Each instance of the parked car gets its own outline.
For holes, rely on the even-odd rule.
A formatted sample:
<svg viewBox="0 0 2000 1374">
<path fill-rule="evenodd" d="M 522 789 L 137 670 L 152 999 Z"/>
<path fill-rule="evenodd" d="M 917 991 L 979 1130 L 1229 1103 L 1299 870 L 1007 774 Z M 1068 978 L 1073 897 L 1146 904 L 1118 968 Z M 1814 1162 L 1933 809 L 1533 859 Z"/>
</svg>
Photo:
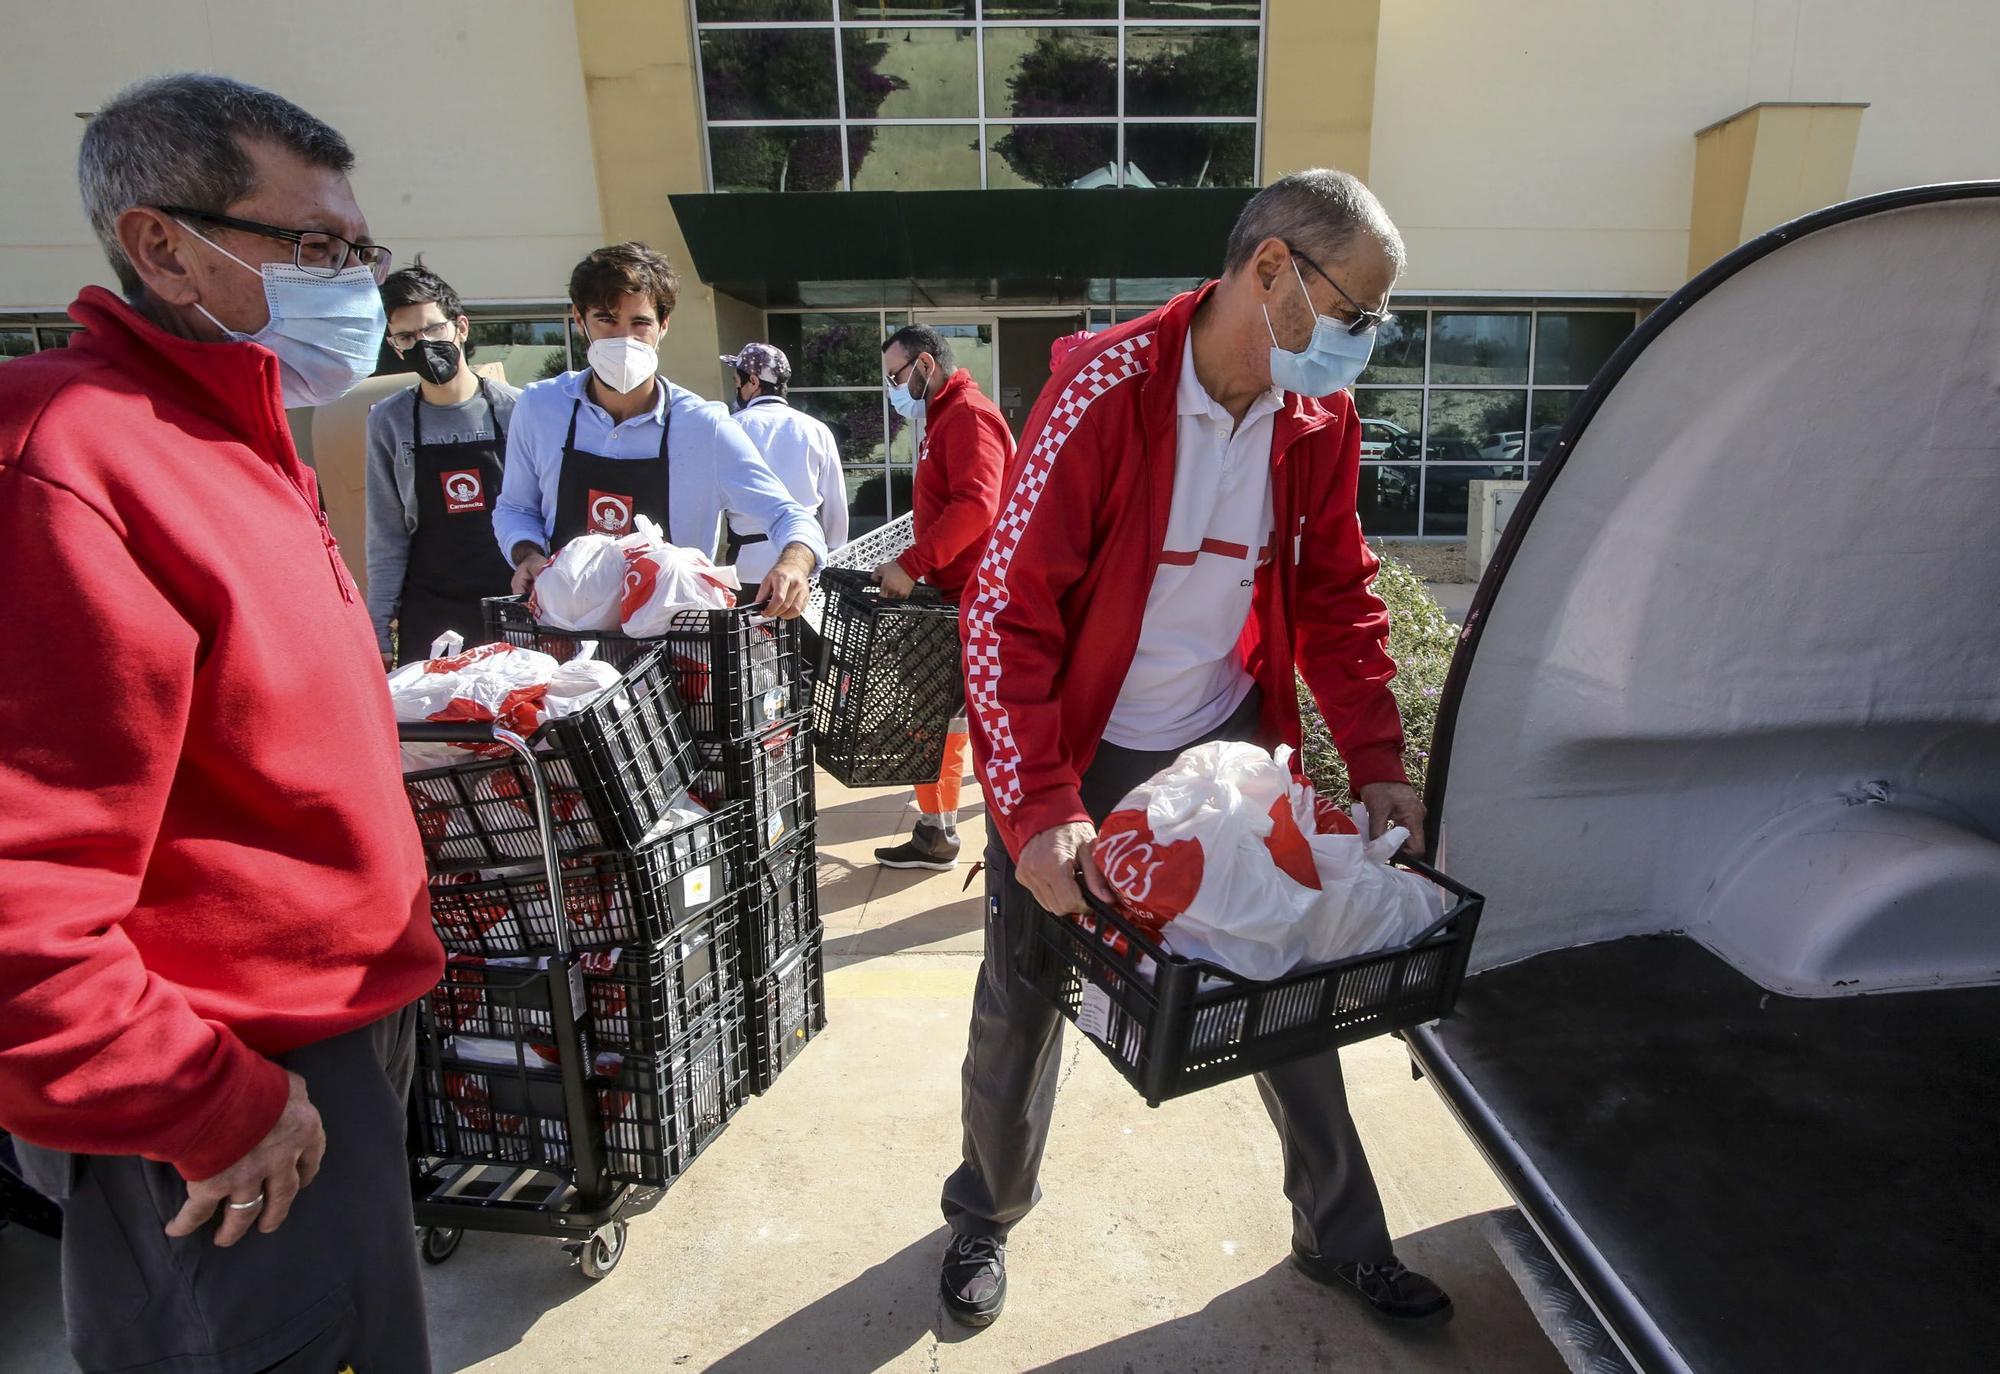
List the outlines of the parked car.
<svg viewBox="0 0 2000 1374">
<path fill-rule="evenodd" d="M 1365 418 L 1360 421 L 1362 431 L 1361 454 L 1364 461 L 1379 460 L 1397 438 L 1408 433 L 1406 429 L 1392 421 L 1378 418 Z"/>
</svg>

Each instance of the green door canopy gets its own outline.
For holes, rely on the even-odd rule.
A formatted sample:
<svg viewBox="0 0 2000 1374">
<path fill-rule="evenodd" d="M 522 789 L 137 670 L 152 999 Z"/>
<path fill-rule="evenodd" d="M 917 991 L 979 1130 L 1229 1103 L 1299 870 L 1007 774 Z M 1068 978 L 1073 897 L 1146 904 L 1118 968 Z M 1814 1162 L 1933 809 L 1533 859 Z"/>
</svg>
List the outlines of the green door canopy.
<svg viewBox="0 0 2000 1374">
<path fill-rule="evenodd" d="M 1220 274 L 1228 233 L 1254 188 L 882 192 L 808 192 L 680 194 L 669 197 L 701 281 L 758 306 L 795 302 L 802 283 L 892 283 L 897 297 L 928 280 L 1045 282 L 1117 278 L 1200 278 Z"/>
</svg>

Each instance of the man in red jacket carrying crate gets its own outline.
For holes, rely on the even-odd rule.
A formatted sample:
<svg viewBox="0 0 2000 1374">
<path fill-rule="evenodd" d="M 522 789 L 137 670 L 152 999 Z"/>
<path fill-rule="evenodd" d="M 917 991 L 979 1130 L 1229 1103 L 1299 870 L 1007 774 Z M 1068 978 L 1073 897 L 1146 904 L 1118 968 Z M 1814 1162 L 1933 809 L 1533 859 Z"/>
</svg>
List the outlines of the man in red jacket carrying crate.
<svg viewBox="0 0 2000 1374">
<path fill-rule="evenodd" d="M 963 1076 L 964 1162 L 945 1184 L 942 1207 L 953 1234 L 940 1275 L 945 1307 L 967 1325 L 989 1324 L 1005 1304 L 1005 1237 L 1035 1204 L 1059 1068 L 1060 1013 L 1014 972 L 1013 954 L 1037 912 L 1084 912 L 1083 884 L 1105 901 L 1113 896 L 1091 856 L 1097 826 L 1129 790 L 1197 743 L 1221 739 L 1301 743 L 1294 673 L 1313 691 L 1378 834 L 1398 823 L 1421 835 L 1424 808 L 1405 778 L 1385 607 L 1369 590 L 1376 568 L 1356 516 L 1360 430 L 1349 388 L 1365 366 L 1405 250 L 1377 199 L 1354 177 L 1320 169 L 1283 178 L 1251 199 L 1231 233 L 1221 280 L 1067 351 L 1031 415 L 961 619 L 973 744 L 988 809 L 987 929 Z M 1402 1323 L 1442 1319 L 1451 1309 L 1443 1291 L 1396 1261 L 1375 1184 L 1347 1108 L 1335 1050 L 1259 1074 L 1258 1087 L 1282 1140 L 1296 1266 L 1319 1283 L 1360 1297 L 1376 1314 Z"/>
<path fill-rule="evenodd" d="M 12 655 L 0 712 L 0 1114 L 33 1184 L 63 1202 L 64 1303 L 71 1351 L 84 1371 L 423 1371 L 430 1364 L 413 1236 L 403 1101 L 411 1070 L 417 1000 L 439 980 L 444 954 L 431 929 L 423 857 L 400 779 L 396 732 L 369 617 L 320 511 L 315 476 L 293 449 L 285 408 L 327 403 L 374 370 L 385 326 L 378 285 L 389 266 L 349 188 L 353 154 L 338 132 L 282 97 L 220 76 L 173 76 L 146 82 L 110 99 L 85 128 L 79 160 L 84 205 L 124 292 L 87 287 L 69 311 L 82 329 L 68 345 L 0 368 L 0 569 Z"/>
<path fill-rule="evenodd" d="M 957 602 L 975 571 L 996 516 L 1002 475 L 1014 455 L 1013 437 L 999 408 L 981 392 L 969 371 L 955 367 L 949 341 L 929 326 L 911 325 L 897 330 L 884 345 L 885 384 L 892 403 L 907 420 L 922 418 L 924 428 L 915 471 L 912 548 L 875 569 L 875 579 L 887 598 L 908 598 L 920 578 Z M 879 864 L 894 868 L 948 870 L 957 863 L 960 845 L 955 822 L 969 750 L 966 722 L 962 717 L 951 722 L 936 782 L 917 785 L 918 820 L 909 841 L 874 851 Z"/>
</svg>

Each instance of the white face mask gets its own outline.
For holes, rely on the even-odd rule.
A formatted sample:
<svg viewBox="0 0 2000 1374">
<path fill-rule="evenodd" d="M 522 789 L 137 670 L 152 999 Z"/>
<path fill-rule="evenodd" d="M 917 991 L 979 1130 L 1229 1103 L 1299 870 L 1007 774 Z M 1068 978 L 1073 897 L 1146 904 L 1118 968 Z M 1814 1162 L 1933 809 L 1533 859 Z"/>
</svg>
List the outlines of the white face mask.
<svg viewBox="0 0 2000 1374">
<path fill-rule="evenodd" d="M 627 336 L 599 339 L 591 343 L 587 352 L 587 359 L 596 376 L 607 387 L 619 394 L 627 394 L 643 385 L 658 372 L 658 360 L 656 347 L 636 338 Z"/>
</svg>

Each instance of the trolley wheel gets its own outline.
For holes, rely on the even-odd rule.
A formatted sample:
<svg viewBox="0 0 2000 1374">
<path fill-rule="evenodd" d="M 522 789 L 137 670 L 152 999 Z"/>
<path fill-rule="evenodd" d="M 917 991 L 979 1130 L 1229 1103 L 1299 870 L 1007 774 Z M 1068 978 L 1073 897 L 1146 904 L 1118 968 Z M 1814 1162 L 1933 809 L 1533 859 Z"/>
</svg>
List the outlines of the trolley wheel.
<svg viewBox="0 0 2000 1374">
<path fill-rule="evenodd" d="M 421 1254 L 426 1263 L 434 1265 L 442 1264 L 452 1256 L 461 1243 L 464 1233 L 462 1228 L 426 1227 L 422 1229 Z"/>
<path fill-rule="evenodd" d="M 623 1219 L 616 1219 L 599 1228 L 585 1242 L 579 1254 L 579 1265 L 585 1278 L 595 1281 L 606 1277 L 616 1268 L 624 1253 L 627 1235 L 627 1222 Z"/>
</svg>

